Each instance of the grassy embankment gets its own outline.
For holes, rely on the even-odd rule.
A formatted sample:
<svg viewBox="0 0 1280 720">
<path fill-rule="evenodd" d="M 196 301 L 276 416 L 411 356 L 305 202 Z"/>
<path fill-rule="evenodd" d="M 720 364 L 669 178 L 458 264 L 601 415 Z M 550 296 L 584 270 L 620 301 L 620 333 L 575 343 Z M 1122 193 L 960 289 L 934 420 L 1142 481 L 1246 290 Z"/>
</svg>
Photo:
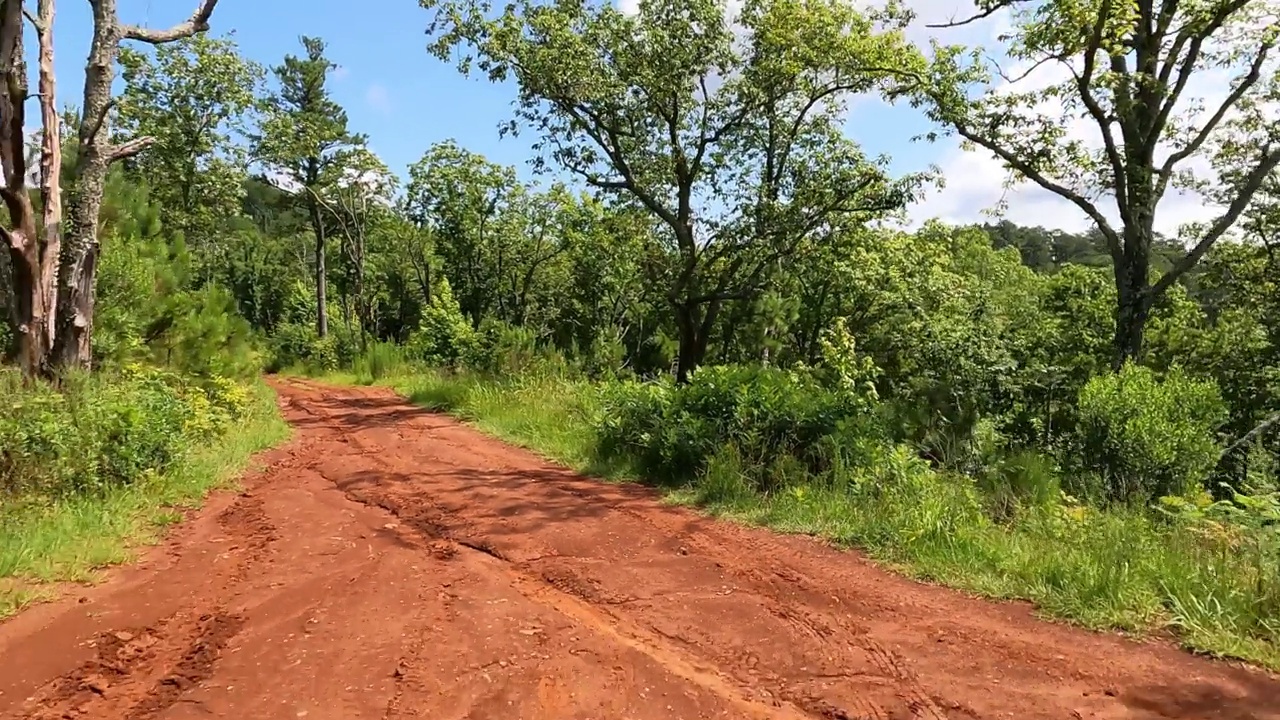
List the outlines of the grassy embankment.
<svg viewBox="0 0 1280 720">
<path fill-rule="evenodd" d="M 165 527 L 183 518 L 183 510 L 198 506 L 210 490 L 232 485 L 255 453 L 284 441 L 290 431 L 278 412 L 273 391 L 260 382 L 251 386 L 243 414 L 217 433 L 206 433 L 202 439 L 184 440 L 175 458 L 159 472 L 145 471 L 129 483 L 104 486 L 94 491 L 65 493 L 57 495 L 19 494 L 0 499 L 0 618 L 12 615 L 28 603 L 53 596 L 58 582 L 90 582 L 101 568 L 131 560 L 139 547 L 159 541 Z M 85 450 L 70 444 L 60 452 L 73 453 Z"/>
<path fill-rule="evenodd" d="M 933 471 L 908 452 L 885 451 L 875 467 L 850 468 L 762 493 L 752 486 L 748 464 L 732 451 L 716 455 L 691 479 L 675 482 L 646 473 L 638 460 L 602 452 L 600 426 L 608 386 L 555 378 L 532 378 L 495 381 L 464 374 L 400 371 L 379 380 L 422 406 L 452 414 L 485 432 L 592 475 L 618 480 L 636 480 L 661 488 L 671 502 L 696 506 L 713 515 L 784 532 L 810 534 L 862 550 L 882 564 L 909 575 L 994 598 L 1027 599 L 1045 614 L 1092 628 L 1175 635 L 1184 646 L 1195 651 L 1242 659 L 1280 671 L 1280 574 L 1271 547 L 1256 537 L 1236 534 L 1230 542 L 1207 536 L 1202 529 L 1167 522 L 1142 509 L 1099 508 L 1054 498 L 1006 517 L 993 518 L 991 493 L 973 480 Z M 330 376 L 334 382 L 372 382 L 367 374 Z"/>
</svg>

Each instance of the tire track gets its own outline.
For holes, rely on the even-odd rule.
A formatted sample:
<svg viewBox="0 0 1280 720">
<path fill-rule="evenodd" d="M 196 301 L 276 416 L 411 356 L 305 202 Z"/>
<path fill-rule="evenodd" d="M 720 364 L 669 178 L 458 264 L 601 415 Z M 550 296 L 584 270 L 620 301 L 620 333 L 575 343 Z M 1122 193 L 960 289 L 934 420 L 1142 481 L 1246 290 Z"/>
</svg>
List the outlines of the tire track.
<svg viewBox="0 0 1280 720">
<path fill-rule="evenodd" d="M 914 720 L 948 720 L 948 716 L 925 687 L 907 662 L 873 639 L 865 628 L 850 629 L 842 623 L 839 634 L 873 663 L 883 676 L 896 681 Z M 776 589 L 778 578 L 792 588 L 817 597 L 818 584 L 805 574 L 789 566 L 761 543 L 746 541 L 747 548 L 762 565 L 773 568 L 772 577 L 759 570 L 736 563 L 720 565 L 729 573 L 758 587 Z M 769 611 L 822 642 L 830 644 L 838 633 L 823 617 L 805 610 L 803 604 L 788 606 L 776 600 L 774 592 L 761 592 L 760 597 L 767 599 Z M 682 535 L 682 541 L 705 554 L 712 556 L 719 555 L 724 544 L 714 542 L 705 533 L 695 532 Z M 650 516 L 627 510 L 621 511 L 663 532 L 671 533 L 679 531 Z M 839 710 L 823 708 L 815 712 L 826 715 Z M 813 701 L 819 707 L 827 701 Z M 864 714 L 870 710 L 860 709 Z"/>
<path fill-rule="evenodd" d="M 388 511 L 433 545 L 443 541 L 456 547 L 450 558 L 464 552 L 475 562 L 483 564 L 487 572 L 504 575 L 511 587 L 522 595 L 578 623 L 613 643 L 644 654 L 677 676 L 718 695 L 741 713 L 740 717 L 767 720 L 813 720 L 815 715 L 785 701 L 761 702 L 732 679 L 702 659 L 684 651 L 655 633 L 595 605 L 609 603 L 580 575 L 566 569 L 541 573 L 531 572 L 512 562 L 483 538 L 456 537 L 439 508 L 415 497 L 411 503 L 393 494 L 364 489 L 343 489 L 351 499 Z M 360 448 L 363 455 L 374 463 L 388 467 L 377 451 L 353 435 L 343 435 L 343 441 Z M 522 563 L 525 568 L 533 563 Z"/>
<path fill-rule="evenodd" d="M 250 492 L 243 492 L 216 517 L 216 525 L 227 535 L 219 540 L 226 546 L 210 571 L 215 578 L 207 596 L 195 599 L 195 609 L 175 613 L 148 627 L 117 628 L 101 633 L 90 642 L 96 657 L 43 686 L 10 717 L 49 720 L 68 718 L 119 718 L 123 720 L 151 720 L 179 700 L 181 694 L 211 675 L 222 650 L 244 625 L 244 616 L 226 609 L 226 600 L 235 596 L 235 587 L 245 580 L 266 557 L 277 535 L 265 512 L 262 501 Z"/>
<path fill-rule="evenodd" d="M 12 717 L 33 720 L 60 720 L 64 718 L 119 718 L 123 720 L 150 720 L 178 701 L 182 693 L 209 677 L 220 654 L 244 624 L 244 617 L 220 609 L 197 616 L 187 614 L 173 615 L 154 627 L 104 633 L 95 639 L 96 657 L 56 681 L 34 696 Z"/>
</svg>

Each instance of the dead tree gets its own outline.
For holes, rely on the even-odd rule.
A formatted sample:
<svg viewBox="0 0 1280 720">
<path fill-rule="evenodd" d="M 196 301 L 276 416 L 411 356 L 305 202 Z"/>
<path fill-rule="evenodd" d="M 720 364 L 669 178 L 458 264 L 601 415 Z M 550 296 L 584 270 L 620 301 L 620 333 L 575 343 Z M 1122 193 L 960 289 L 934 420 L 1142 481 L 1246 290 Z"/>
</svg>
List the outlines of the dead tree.
<svg viewBox="0 0 1280 720">
<path fill-rule="evenodd" d="M 62 368 L 89 367 L 91 360 L 91 342 L 95 297 L 96 268 L 100 249 L 98 227 L 105 182 L 111 163 L 138 154 L 155 142 L 153 137 L 139 137 L 117 144 L 110 143 L 111 87 L 115 77 L 118 51 L 121 41 L 135 41 L 159 45 L 179 40 L 208 30 L 210 17 L 218 0 L 200 0 L 198 8 L 189 19 L 170 28 L 157 30 L 121 23 L 118 16 L 116 0 L 90 0 L 94 29 L 86 70 L 83 100 L 78 132 L 79 143 L 68 209 L 67 231 L 58 276 L 58 316 L 53 354 L 55 363 Z M 52 4 L 53 0 L 41 0 L 41 5 Z"/>
<path fill-rule="evenodd" d="M 17 0 L 4 0 L 0 12 L 0 108 L 0 163 L 3 167 L 3 186 L 0 191 L 9 216 L 8 224 L 0 227 L 0 235 L 8 249 L 10 322 L 15 332 L 15 357 L 27 376 L 47 373 L 55 337 L 56 281 L 61 243 L 62 208 L 60 187 L 61 139 L 56 108 L 52 26 L 55 0 L 39 0 L 34 16 Z M 39 158 L 43 222 L 37 228 L 35 207 L 27 184 L 29 172 L 25 132 L 25 105 L 29 97 L 22 38 L 24 17 L 34 25 L 38 41 L 38 86 L 43 128 Z"/>
</svg>

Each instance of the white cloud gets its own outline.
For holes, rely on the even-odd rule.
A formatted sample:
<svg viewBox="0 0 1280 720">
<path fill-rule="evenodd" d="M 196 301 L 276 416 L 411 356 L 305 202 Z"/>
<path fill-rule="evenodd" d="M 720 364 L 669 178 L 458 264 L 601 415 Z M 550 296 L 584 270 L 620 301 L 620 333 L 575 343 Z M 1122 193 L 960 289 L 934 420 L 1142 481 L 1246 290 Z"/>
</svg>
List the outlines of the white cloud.
<svg viewBox="0 0 1280 720">
<path fill-rule="evenodd" d="M 1021 180 L 1006 190 L 1009 173 L 995 157 L 985 150 L 963 151 L 955 139 L 943 139 L 933 146 L 933 163 L 939 167 L 947 183 L 909 211 L 913 226 L 934 217 L 952 223 L 982 222 L 991 220 L 990 212 L 1003 202 L 1005 209 L 999 216 L 1020 224 L 1083 231 L 1092 224 L 1084 212 L 1069 201 L 1030 182 Z M 992 56 L 999 57 L 999 36 L 1011 27 L 1007 12 L 955 28 L 933 28 L 927 26 L 963 20 L 977 12 L 972 0 L 904 0 L 916 16 L 906 33 L 909 40 L 926 49 L 930 40 L 973 46 L 984 46 Z M 1174 236 L 1182 224 L 1211 220 L 1221 211 L 1196 194 L 1170 190 L 1162 200 L 1157 211 L 1156 231 Z M 1179 107 L 1189 107 L 1199 98 L 1208 109 L 1216 108 L 1228 91 L 1230 74 L 1222 70 L 1194 76 Z M 1096 148 L 1102 144 L 1098 129 L 1091 119 L 1081 116 L 1069 121 L 1068 136 Z M 1018 85 L 1019 90 L 1055 82 L 1065 77 L 1065 70 L 1046 66 Z M 1118 220 L 1113 198 L 1103 196 L 1095 201 L 1100 211 L 1114 223 Z M 621 12 L 636 14 L 640 0 L 616 0 Z M 1182 165 L 1203 174 L 1209 169 L 1205 160 L 1193 158 Z M 850 0 L 867 8 L 879 4 L 879 0 Z M 874 106 L 876 98 L 857 98 L 856 104 Z M 1045 107 L 1045 112 L 1058 113 L 1062 107 Z M 1019 71 L 1013 67 L 1004 67 L 1010 76 Z M 1167 149 L 1158 154 L 1157 161 L 1162 161 Z M 740 5 L 740 0 L 728 0 L 731 6 Z"/>
<path fill-rule="evenodd" d="M 367 89 L 365 95 L 366 103 L 375 110 L 383 114 L 389 114 L 392 109 L 392 102 L 389 92 L 386 87 L 378 83 L 373 83 Z"/>
</svg>

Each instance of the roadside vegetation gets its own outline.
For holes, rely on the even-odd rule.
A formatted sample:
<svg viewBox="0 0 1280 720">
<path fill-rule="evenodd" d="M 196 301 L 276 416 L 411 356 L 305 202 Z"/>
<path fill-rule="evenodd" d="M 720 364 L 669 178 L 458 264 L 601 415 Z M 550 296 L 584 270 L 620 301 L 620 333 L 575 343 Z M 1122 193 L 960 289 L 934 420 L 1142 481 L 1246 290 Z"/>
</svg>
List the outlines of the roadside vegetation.
<svg viewBox="0 0 1280 720">
<path fill-rule="evenodd" d="M 38 148 L 0 132 L 8 207 L 0 300 L 7 316 L 0 428 L 0 584 L 12 609 L 35 581 L 82 577 L 156 526 L 282 433 L 257 376 L 265 369 L 392 384 L 418 402 L 595 475 L 644 482 L 716 514 L 851 545 L 904 572 L 991 596 L 1029 598 L 1047 613 L 1098 628 L 1175 634 L 1187 647 L 1280 668 L 1280 148 L 1274 137 L 1277 76 L 1271 2 L 980 4 L 1009 29 L 989 49 L 912 44 L 922 19 L 895 3 L 873 9 L 839 0 L 643 0 L 629 13 L 606 3 L 515 1 L 499 12 L 480 0 L 421 0 L 433 56 L 515 92 L 511 126 L 533 141 L 536 181 L 445 138 L 424 138 L 422 155 L 400 178 L 375 155 L 329 91 L 335 69 L 323 40 L 311 37 L 268 69 L 243 57 L 231 37 L 205 35 L 217 3 L 205 0 L 193 20 L 163 33 L 100 16 L 90 67 L 119 69 L 119 93 L 111 100 L 112 76 L 89 75 L 85 106 L 59 115 L 50 92 L 27 92 L 21 2 L 0 13 L 0 128 L 23 127 L 27 99 L 44 104 Z M 905 221 L 942 179 L 931 171 L 901 174 L 857 144 L 850 112 L 870 99 L 916 109 L 932 128 L 929 139 L 956 138 L 1000 160 L 1015 182 L 1037 186 L 1078 211 L 1086 231 Z M 1213 209 L 1208 221 L 1174 228 L 1160 200 L 1190 191 Z M 52 1 L 33 7 L 37 56 L 51 47 Z M 52 80 L 52 64 L 29 63 L 41 84 Z"/>
<path fill-rule="evenodd" d="M 222 383 L 206 389 L 155 371 L 105 373 L 60 390 L 15 387 L 9 374 L 0 401 L 19 412 L 0 421 L 0 438 L 8 452 L 0 471 L 5 500 L 0 505 L 0 619 L 32 601 L 56 595 L 58 582 L 91 582 L 101 568 L 131 560 L 139 547 L 159 539 L 162 528 L 183 518 L 183 511 L 198 506 L 209 490 L 231 486 L 256 452 L 278 443 L 289 435 L 270 389 L 259 383 Z"/>
<path fill-rule="evenodd" d="M 1190 649 L 1280 668 L 1280 541 L 1276 526 L 1280 513 L 1274 478 L 1255 469 L 1239 491 L 1218 485 L 1216 496 L 1203 484 L 1223 450 L 1212 431 L 1220 407 L 1194 404 L 1210 385 L 1174 374 L 1162 380 L 1139 365 L 1081 388 L 1088 419 L 1077 420 L 1060 455 L 1016 446 L 995 427 L 971 428 L 922 444 L 912 418 L 830 367 L 786 370 L 739 365 L 702 367 L 685 386 L 666 380 L 592 378 L 557 354 L 524 359 L 521 368 L 497 374 L 472 368 L 434 369 L 416 365 L 384 347 L 380 360 L 359 358 L 353 372 L 324 374 L 330 381 L 387 384 L 422 406 L 454 415 L 488 433 L 594 476 L 657 486 L 673 502 L 698 506 L 713 514 L 786 532 L 810 534 L 864 550 L 875 559 L 907 574 L 989 596 L 1032 600 L 1043 613 L 1095 628 L 1172 634 Z M 1117 466 L 1134 467 L 1130 475 L 1107 474 Z M 1254 461 L 1266 469 L 1269 459 L 1254 451 Z M 949 454 L 943 462 L 933 458 L 944 446 Z M 1110 439 L 1127 432 L 1125 446 Z M 1178 402 L 1160 403 L 1171 392 Z"/>
<path fill-rule="evenodd" d="M 94 370 L 68 369 L 48 378 L 24 376 L 19 368 L 0 368 L 0 538 L 0 618 L 35 600 L 55 593 L 57 581 L 91 581 L 98 569 L 130 559 L 138 546 L 158 539 L 158 529 L 182 517 L 182 510 L 199 504 L 209 490 L 232 483 L 254 452 L 282 441 L 288 432 L 276 406 L 274 393 L 258 379 L 261 366 L 249 325 L 238 316 L 228 294 L 219 288 L 198 286 L 190 277 L 190 258 L 180 238 L 164 233 L 157 209 L 142 188 L 115 177 L 104 199 L 111 219 L 102 242 L 106 254 L 99 271 Z"/>
</svg>

